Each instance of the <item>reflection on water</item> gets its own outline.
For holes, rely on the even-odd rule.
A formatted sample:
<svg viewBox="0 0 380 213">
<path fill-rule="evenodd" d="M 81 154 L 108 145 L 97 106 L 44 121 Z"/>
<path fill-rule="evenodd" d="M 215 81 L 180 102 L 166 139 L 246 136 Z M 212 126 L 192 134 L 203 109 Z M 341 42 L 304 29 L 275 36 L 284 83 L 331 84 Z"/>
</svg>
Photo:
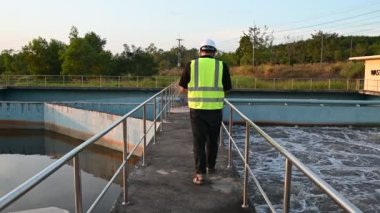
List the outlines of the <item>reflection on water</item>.
<svg viewBox="0 0 380 213">
<path fill-rule="evenodd" d="M 0 196 L 4 195 L 46 167 L 81 143 L 83 141 L 66 136 L 42 130 L 0 130 Z M 53 206 L 69 210 L 70 212 L 74 211 L 74 198 L 73 171 L 72 162 L 68 163 L 38 186 L 33 189 L 23 197 L 6 209 L 6 211 L 13 211 Z M 88 208 L 122 162 L 122 153 L 98 146 L 93 145 L 79 153 L 80 161 L 84 209 Z M 120 189 L 121 177 L 119 177 L 111 187 L 96 209 L 96 212 L 108 212 L 121 191 Z"/>
<path fill-rule="evenodd" d="M 364 212 L 380 212 L 380 128 L 321 127 L 271 127 L 261 128 L 305 164 L 318 175 Z M 261 138 L 255 133 L 251 134 L 251 145 L 250 149 L 251 165 L 257 177 L 269 194 L 278 211 L 282 211 L 282 200 L 284 173 L 284 158 L 278 154 Z M 339 208 L 295 168 L 293 167 L 291 196 L 291 212 L 334 212 Z M 257 205 L 258 212 L 267 212 L 268 210 L 254 187 L 251 194 L 257 194 L 251 197 Z M 239 145 L 243 148 L 244 140 L 244 131 L 242 127 L 237 127 L 235 135 L 239 135 Z M 243 167 L 239 164 L 240 172 Z"/>
</svg>

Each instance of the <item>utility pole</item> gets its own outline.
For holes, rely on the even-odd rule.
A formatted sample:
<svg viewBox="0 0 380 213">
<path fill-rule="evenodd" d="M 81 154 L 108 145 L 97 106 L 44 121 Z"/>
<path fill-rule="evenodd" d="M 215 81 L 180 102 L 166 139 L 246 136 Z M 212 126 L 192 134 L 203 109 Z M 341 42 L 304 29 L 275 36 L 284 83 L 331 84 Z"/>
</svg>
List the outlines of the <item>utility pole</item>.
<svg viewBox="0 0 380 213">
<path fill-rule="evenodd" d="M 352 57 L 352 37 L 351 35 L 350 48 L 350 57 Z"/>
<path fill-rule="evenodd" d="M 180 67 L 181 66 L 180 59 L 180 53 L 181 55 L 180 51 L 181 45 L 181 41 L 182 41 L 184 40 L 180 38 L 180 35 L 178 39 L 175 40 L 178 40 L 178 61 L 177 66 Z"/>
<path fill-rule="evenodd" d="M 321 32 L 321 50 L 320 63 L 322 66 L 323 58 L 323 32 Z"/>
<path fill-rule="evenodd" d="M 255 25 L 253 31 L 252 46 L 252 66 L 254 70 L 255 67 L 255 33 L 256 29 L 255 31 Z"/>
<path fill-rule="evenodd" d="M 290 65 L 291 52 L 291 48 L 290 43 L 291 43 L 290 40 L 290 35 L 286 36 L 285 37 L 287 45 L 288 60 L 288 65 Z"/>
</svg>

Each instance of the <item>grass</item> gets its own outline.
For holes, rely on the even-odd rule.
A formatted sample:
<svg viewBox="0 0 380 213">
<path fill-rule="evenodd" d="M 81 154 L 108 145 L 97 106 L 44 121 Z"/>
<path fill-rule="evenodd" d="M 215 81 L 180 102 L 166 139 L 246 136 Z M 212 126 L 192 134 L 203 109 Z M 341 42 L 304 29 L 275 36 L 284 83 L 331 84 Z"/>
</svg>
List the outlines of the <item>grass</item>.
<svg viewBox="0 0 380 213">
<path fill-rule="evenodd" d="M 357 90 L 360 88 L 362 88 L 361 81 L 356 79 L 301 79 L 294 78 L 286 79 L 280 78 L 266 79 L 262 79 L 251 77 L 233 76 L 232 79 L 233 88 L 240 89 L 246 88 L 259 89 L 285 90 Z"/>
<path fill-rule="evenodd" d="M 351 79 L 356 78 L 364 78 L 364 64 L 361 62 L 337 62 L 335 63 L 326 63 L 302 64 L 288 65 L 264 64 L 256 66 L 253 70 L 252 65 L 248 65 L 233 67 L 230 68 L 231 74 L 237 76 L 253 76 L 260 79 L 269 78 L 271 79 L 276 78 L 322 78 L 326 79 L 331 78 L 347 78 Z"/>
</svg>

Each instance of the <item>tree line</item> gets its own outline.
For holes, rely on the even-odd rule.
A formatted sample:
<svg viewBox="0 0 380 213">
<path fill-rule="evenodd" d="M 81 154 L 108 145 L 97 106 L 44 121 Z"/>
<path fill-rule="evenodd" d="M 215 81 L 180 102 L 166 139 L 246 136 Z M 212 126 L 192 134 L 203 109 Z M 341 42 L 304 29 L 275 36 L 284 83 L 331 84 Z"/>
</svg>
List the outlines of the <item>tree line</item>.
<svg viewBox="0 0 380 213">
<path fill-rule="evenodd" d="M 76 27 L 72 27 L 69 34 L 69 44 L 53 39 L 49 41 L 40 37 L 32 40 L 19 51 L 9 50 L 3 50 L 0 55 L 0 74 L 11 75 L 115 75 L 135 75 L 144 76 L 157 75 L 159 71 L 172 69 L 178 66 L 178 53 L 180 53 L 180 61 L 181 67 L 192 59 L 197 58 L 198 52 L 197 48 L 174 47 L 167 51 L 157 48 L 152 42 L 148 47 L 144 48 L 133 45 L 124 44 L 122 53 L 113 54 L 105 49 L 106 39 L 102 38 L 94 32 L 88 32 L 81 38 Z M 219 52 L 217 57 L 222 59 L 230 66 L 235 66 L 269 64 L 284 64 L 291 65 L 295 64 L 326 63 L 345 61 L 352 56 L 372 55 L 380 54 L 380 36 L 341 36 L 335 33 L 325 33 L 321 31 L 311 35 L 311 38 L 304 40 L 293 40 L 288 36 L 285 43 L 273 45 L 274 37 L 265 26 L 261 28 L 254 25 L 240 37 L 239 46 L 236 51 L 228 52 Z"/>
<path fill-rule="evenodd" d="M 168 52 L 158 48 L 152 43 L 148 47 L 144 48 L 133 45 L 124 44 L 122 53 L 113 54 L 109 51 L 105 50 L 106 39 L 102 38 L 94 32 L 88 32 L 82 37 L 78 36 L 78 31 L 76 27 L 72 27 L 69 36 L 69 44 L 53 39 L 49 41 L 40 37 L 32 40 L 19 51 L 9 50 L 3 50 L 0 55 L 0 74 L 11 75 L 119 75 L 148 76 L 158 74 L 158 70 L 163 70 L 170 69 L 177 66 L 178 62 L 178 50 L 181 54 L 181 65 L 197 56 L 197 49 L 188 49 L 181 47 L 180 49 L 172 47 Z"/>
<path fill-rule="evenodd" d="M 327 33 L 319 31 L 311 35 L 311 38 L 304 40 L 299 40 L 293 39 L 289 36 L 285 36 L 286 42 L 281 44 L 273 45 L 274 38 L 272 33 L 269 32 L 267 27 L 260 28 L 255 26 L 250 28 L 247 33 L 243 33 L 239 42 L 239 46 L 235 52 L 222 54 L 221 58 L 228 62 L 232 66 L 271 64 L 284 64 L 288 65 L 299 64 L 328 63 L 347 61 L 349 57 L 371 55 L 376 55 L 380 54 L 380 36 L 343 36 L 336 33 Z"/>
</svg>

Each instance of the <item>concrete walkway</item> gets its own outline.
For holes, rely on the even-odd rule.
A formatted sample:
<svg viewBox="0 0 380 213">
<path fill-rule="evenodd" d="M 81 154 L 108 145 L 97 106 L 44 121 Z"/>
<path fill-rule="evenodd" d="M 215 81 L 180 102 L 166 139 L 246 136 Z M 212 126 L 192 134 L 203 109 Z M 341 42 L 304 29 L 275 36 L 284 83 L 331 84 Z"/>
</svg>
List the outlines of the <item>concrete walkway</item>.
<svg viewBox="0 0 380 213">
<path fill-rule="evenodd" d="M 192 148 L 192 135 L 189 117 L 188 109 L 181 108 L 172 110 L 172 111 L 163 127 L 163 132 L 160 133 L 155 144 L 150 144 L 146 153 L 146 161 L 149 166 L 143 167 L 139 167 L 133 171 L 130 177 L 129 194 L 130 205 L 126 207 L 121 205 L 122 195 L 119 198 L 112 212 L 128 212 L 139 213 L 162 212 L 182 213 L 199 212 L 215 213 L 248 212 L 251 210 L 241 208 L 242 202 L 242 195 L 241 182 L 236 173 L 231 169 L 226 168 L 227 162 L 226 151 L 224 147 L 220 147 L 216 169 L 216 173 L 207 176 L 208 180 L 204 185 L 200 186 L 192 184 L 192 177 L 194 173 L 194 162 Z"/>
</svg>

